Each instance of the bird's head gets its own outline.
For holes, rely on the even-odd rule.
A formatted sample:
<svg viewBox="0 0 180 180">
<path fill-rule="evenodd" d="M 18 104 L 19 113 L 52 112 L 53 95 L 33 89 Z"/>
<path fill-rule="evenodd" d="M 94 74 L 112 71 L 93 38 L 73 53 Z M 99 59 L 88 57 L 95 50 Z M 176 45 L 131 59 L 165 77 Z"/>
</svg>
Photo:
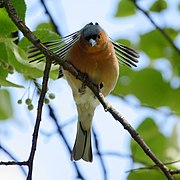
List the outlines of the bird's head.
<svg viewBox="0 0 180 180">
<path fill-rule="evenodd" d="M 102 50 L 107 47 L 109 40 L 109 38 L 106 32 L 101 28 L 97 22 L 94 25 L 92 22 L 88 24 L 83 28 L 82 29 L 80 35 L 80 45 L 83 50 L 91 52 L 97 52 Z"/>
</svg>

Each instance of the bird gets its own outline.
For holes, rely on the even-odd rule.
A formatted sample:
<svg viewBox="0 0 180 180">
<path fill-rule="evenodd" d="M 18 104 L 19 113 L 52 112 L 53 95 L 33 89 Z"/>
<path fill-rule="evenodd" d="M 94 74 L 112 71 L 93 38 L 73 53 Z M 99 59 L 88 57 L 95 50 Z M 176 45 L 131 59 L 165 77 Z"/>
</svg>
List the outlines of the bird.
<svg viewBox="0 0 180 180">
<path fill-rule="evenodd" d="M 82 28 L 82 29 L 62 38 L 48 42 L 45 42 L 44 45 L 46 46 L 56 54 L 60 56 L 64 61 L 67 61 L 77 69 L 88 77 L 90 81 L 96 85 L 104 96 L 106 96 L 111 93 L 115 86 L 117 82 L 119 75 L 119 65 L 124 64 L 130 67 L 137 66 L 139 55 L 135 50 L 124 45 L 116 42 L 111 39 L 103 28 L 96 22 L 94 23 L 90 22 Z M 92 122 L 95 110 L 99 103 L 98 99 L 96 97 L 92 91 L 88 87 L 69 72 L 60 67 L 59 73 L 59 77 L 65 76 L 66 79 L 72 90 L 73 97 L 76 104 L 78 114 L 77 131 L 74 146 L 72 150 L 71 159 L 72 161 L 76 161 L 82 159 L 87 162 L 93 162 L 93 155 L 92 151 L 91 138 Z M 33 45 L 31 45 L 28 53 L 30 53 L 29 58 L 31 58 L 31 63 L 35 61 L 40 62 L 42 61 L 44 57 L 38 49 Z"/>
</svg>

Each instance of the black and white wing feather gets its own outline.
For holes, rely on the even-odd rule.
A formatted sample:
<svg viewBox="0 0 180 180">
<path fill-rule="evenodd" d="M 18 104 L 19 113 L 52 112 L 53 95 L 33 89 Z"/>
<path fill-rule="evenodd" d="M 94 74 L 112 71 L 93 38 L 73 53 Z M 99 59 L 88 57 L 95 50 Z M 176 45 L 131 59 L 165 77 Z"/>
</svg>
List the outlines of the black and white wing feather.
<svg viewBox="0 0 180 180">
<path fill-rule="evenodd" d="M 67 53 L 68 51 L 72 46 L 72 45 L 78 41 L 81 33 L 81 30 L 80 30 L 62 38 L 48 42 L 42 43 L 54 53 L 58 55 L 63 59 Z M 114 47 L 116 55 L 118 59 L 119 63 L 124 64 L 130 67 L 134 66 L 135 67 L 137 66 L 139 55 L 135 50 L 124 45 L 116 42 L 110 39 Z M 31 62 L 41 62 L 45 57 L 34 45 L 30 45 L 29 48 L 28 52 L 29 54 L 28 58 L 33 59 L 29 61 Z"/>
<path fill-rule="evenodd" d="M 53 40 L 49 42 L 44 42 L 43 44 L 50 50 L 54 53 L 58 55 L 63 59 L 67 53 L 68 51 L 76 41 L 78 41 L 80 34 L 80 30 L 69 35 L 64 37 L 57 40 Z M 29 61 L 31 62 L 29 63 L 33 62 L 38 62 L 38 63 L 42 61 L 45 57 L 34 45 L 30 45 L 29 48 L 28 52 L 29 54 L 28 58 L 33 59 Z"/>
</svg>

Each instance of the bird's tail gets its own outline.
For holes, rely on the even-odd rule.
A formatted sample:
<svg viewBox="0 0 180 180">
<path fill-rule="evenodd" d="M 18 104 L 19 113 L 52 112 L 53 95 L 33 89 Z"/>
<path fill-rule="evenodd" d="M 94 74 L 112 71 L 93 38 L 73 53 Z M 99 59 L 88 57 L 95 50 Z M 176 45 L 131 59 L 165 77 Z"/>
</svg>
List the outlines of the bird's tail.
<svg viewBox="0 0 180 180">
<path fill-rule="evenodd" d="M 88 112 L 90 111 L 84 108 L 83 110 L 81 107 L 78 107 L 78 115 L 79 113 L 78 122 L 76 138 L 72 153 L 71 158 L 71 160 L 80 160 L 81 158 L 86 161 L 88 162 L 92 162 L 93 158 L 92 152 L 91 139 L 91 132 L 92 120 L 95 108 L 94 107 L 92 111 Z M 81 111 L 82 109 L 83 111 L 83 112 Z"/>
<path fill-rule="evenodd" d="M 78 128 L 75 142 L 72 153 L 71 158 L 71 160 L 78 160 L 82 158 L 84 160 L 88 162 L 92 162 L 93 157 L 92 154 L 91 137 L 91 130 L 85 131 L 82 129 L 81 122 L 78 122 Z"/>
</svg>

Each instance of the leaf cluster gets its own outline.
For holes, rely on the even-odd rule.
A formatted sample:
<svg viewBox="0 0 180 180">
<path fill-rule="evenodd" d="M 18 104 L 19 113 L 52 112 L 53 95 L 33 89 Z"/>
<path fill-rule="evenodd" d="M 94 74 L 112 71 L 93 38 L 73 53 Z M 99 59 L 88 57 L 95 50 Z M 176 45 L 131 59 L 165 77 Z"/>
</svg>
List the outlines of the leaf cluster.
<svg viewBox="0 0 180 180">
<path fill-rule="evenodd" d="M 155 108 L 158 112 L 162 107 L 167 109 L 167 114 L 164 118 L 163 124 L 166 124 L 172 113 L 175 116 L 176 122 L 171 135 L 167 137 L 168 136 L 163 135 L 155 122 L 159 118 L 147 118 L 143 119 L 141 124 L 138 126 L 137 130 L 148 145 L 161 161 L 165 163 L 178 160 L 178 156 L 179 148 L 177 132 L 177 126 L 180 114 L 180 50 L 174 48 L 168 41 L 164 34 L 168 36 L 176 46 L 180 32 L 178 28 L 168 26 L 164 25 L 161 29 L 161 31 L 155 27 L 152 28 L 146 32 L 138 34 L 139 39 L 133 46 L 137 48 L 143 55 L 139 63 L 146 60 L 147 64 L 143 67 L 134 71 L 120 66 L 120 76 L 116 87 L 113 92 L 114 96 L 123 97 L 127 96 L 130 94 L 136 97 L 139 101 L 138 108 L 143 107 Z M 151 171 L 148 171 L 153 168 L 153 163 L 138 146 L 132 139 L 130 146 L 133 160 L 137 167 L 149 167 L 142 170 L 130 172 L 128 179 L 164 179 L 164 175 L 155 168 Z M 152 18 L 163 18 L 162 14 L 169 13 L 170 4 L 164 0 L 157 0 L 152 2 L 150 5 L 142 10 L 148 15 L 147 21 L 151 22 Z M 136 16 L 138 12 L 137 8 L 137 3 L 140 4 L 140 1 L 126 0 L 121 0 L 118 5 L 118 8 L 115 14 L 116 18 L 132 18 Z M 124 42 L 128 45 L 130 41 L 118 39 L 119 42 Z M 174 169 L 178 168 L 172 163 L 170 168 Z M 152 117 L 150 113 L 148 117 Z"/>
</svg>

